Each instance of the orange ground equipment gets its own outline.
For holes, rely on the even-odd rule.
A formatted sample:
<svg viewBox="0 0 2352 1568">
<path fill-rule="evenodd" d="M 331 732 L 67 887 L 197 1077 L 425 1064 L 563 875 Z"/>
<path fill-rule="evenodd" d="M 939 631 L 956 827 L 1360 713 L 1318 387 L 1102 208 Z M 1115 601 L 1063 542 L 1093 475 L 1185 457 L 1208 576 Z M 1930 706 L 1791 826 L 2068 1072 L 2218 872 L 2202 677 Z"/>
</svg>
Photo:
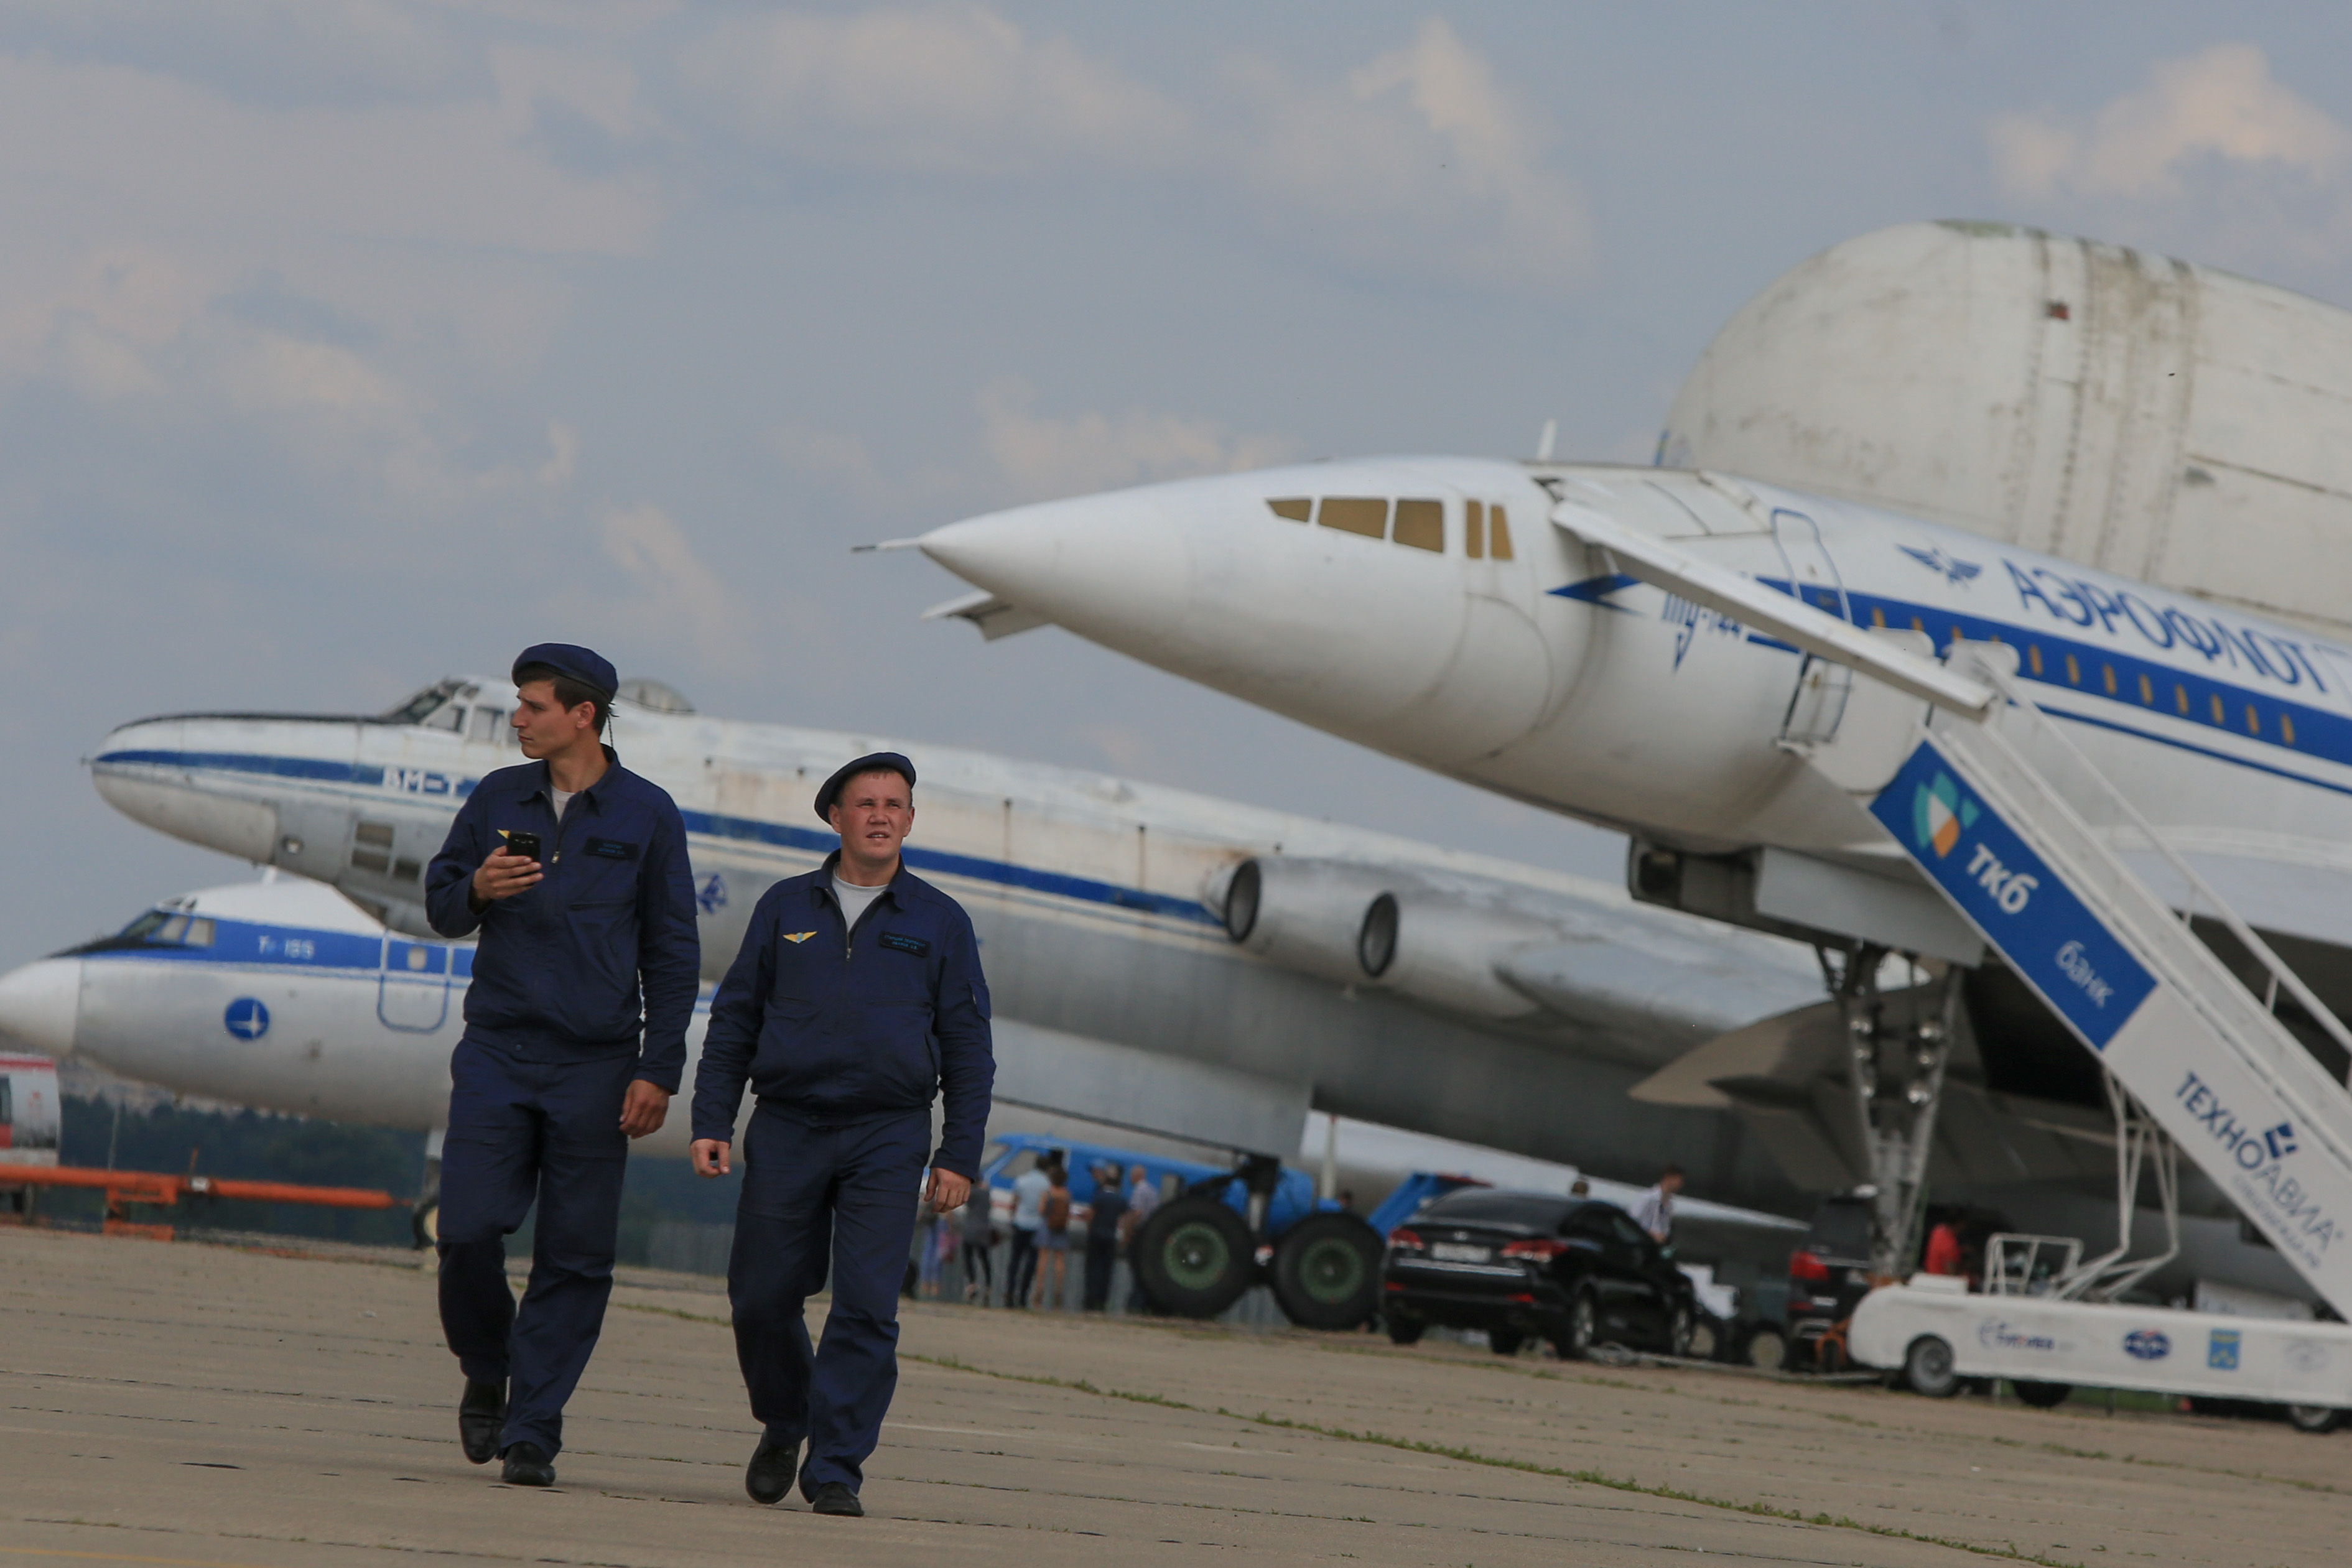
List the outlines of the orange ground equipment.
<svg viewBox="0 0 2352 1568">
<path fill-rule="evenodd" d="M 173 1225 L 134 1220 L 128 1215 L 131 1205 L 170 1208 L 185 1197 L 299 1204 L 359 1209 L 388 1209 L 407 1204 L 381 1190 L 299 1185 L 277 1182 L 64 1166 L 0 1166 L 0 1193 L 16 1195 L 16 1213 L 0 1218 L 32 1223 L 36 1188 L 66 1187 L 102 1190 L 106 1195 L 104 1234 L 172 1240 L 176 1230 Z"/>
</svg>

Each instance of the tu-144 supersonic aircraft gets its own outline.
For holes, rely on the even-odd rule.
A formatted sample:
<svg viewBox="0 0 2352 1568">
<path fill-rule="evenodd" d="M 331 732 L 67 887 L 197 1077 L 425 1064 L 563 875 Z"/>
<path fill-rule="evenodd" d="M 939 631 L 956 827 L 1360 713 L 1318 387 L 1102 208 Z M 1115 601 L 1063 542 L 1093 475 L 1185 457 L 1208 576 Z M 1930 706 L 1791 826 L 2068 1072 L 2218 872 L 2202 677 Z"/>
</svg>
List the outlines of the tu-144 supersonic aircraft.
<svg viewBox="0 0 2352 1568">
<path fill-rule="evenodd" d="M 1932 1123 L 1948 1082 L 2096 1105 L 2106 1070 L 2158 1061 L 2128 1086 L 2212 1177 L 2188 1207 L 2253 1218 L 2324 1291 L 2352 1301 L 2331 1243 L 2352 1187 L 2352 1104 L 2342 1092 L 2348 1036 L 2336 1020 L 2352 985 L 2352 653 L 2310 632 L 1916 518 L 1708 471 L 1401 456 L 1171 483 L 1015 509 L 947 526 L 909 543 L 980 590 L 939 608 L 997 636 L 1046 623 L 1453 778 L 1629 833 L 1634 897 L 1818 945 L 1844 1021 L 1820 1014 L 1713 1041 L 1636 1091 L 1663 1103 L 1737 1104 L 1795 1171 L 1874 1180 L 1882 1267 L 1900 1259 L 1927 1157 L 1966 1137 Z M 2081 774 L 2073 798 L 2018 752 L 2000 788 L 1960 738 L 2034 714 L 2037 761 Z M 1410 903 L 1361 980 L 1407 973 L 1446 932 Z M 2245 1090 L 2213 1091 L 2216 1058 L 2185 1068 L 2188 1035 L 2226 1012 Z M 2168 875 L 2194 893 L 2167 894 L 2216 951 L 2151 957 L 2173 921 L 2150 891 Z M 1915 955 L 1927 975 L 1894 1011 L 1875 985 L 1887 950 Z M 2189 1019 L 2156 1047 L 2140 1038 L 2158 1016 Z M 1379 910 L 1360 903 L 1338 919 L 1387 931 Z M 2243 988 L 2207 971 L 2225 959 L 2253 989 L 2252 1022 Z M 1932 712 L 1952 739 L 1914 751 Z M 2132 1051 L 2104 1050 L 2128 1018 Z M 2082 918 L 2039 945 L 2060 915 Z"/>
</svg>

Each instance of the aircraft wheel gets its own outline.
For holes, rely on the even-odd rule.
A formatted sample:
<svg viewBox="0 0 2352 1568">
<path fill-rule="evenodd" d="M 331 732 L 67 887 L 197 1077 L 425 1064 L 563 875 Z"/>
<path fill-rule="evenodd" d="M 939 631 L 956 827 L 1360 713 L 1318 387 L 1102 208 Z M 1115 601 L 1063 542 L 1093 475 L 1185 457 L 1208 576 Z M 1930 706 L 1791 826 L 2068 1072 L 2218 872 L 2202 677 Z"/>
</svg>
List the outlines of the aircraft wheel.
<svg viewBox="0 0 2352 1568">
<path fill-rule="evenodd" d="M 2334 1406 L 2290 1405 L 2284 1407 L 2287 1420 L 2296 1430 L 2315 1435 L 2323 1435 L 2344 1424 L 2352 1413 Z"/>
<path fill-rule="evenodd" d="M 1420 1320 L 1391 1312 L 1384 1315 L 1386 1331 L 1392 1343 L 1401 1346 L 1416 1343 L 1423 1338 L 1426 1325 Z"/>
<path fill-rule="evenodd" d="M 412 1232 L 415 1249 L 423 1250 L 434 1248 L 437 1241 L 438 1199 L 419 1204 L 412 1212 Z"/>
<path fill-rule="evenodd" d="M 1272 1287 L 1278 1304 L 1290 1322 L 1301 1327 L 1323 1330 L 1351 1330 L 1370 1320 L 1379 1303 L 1382 1240 L 1362 1218 L 1347 1213 L 1317 1213 L 1294 1225 L 1280 1239 L 1273 1262 Z"/>
<path fill-rule="evenodd" d="M 1789 1356 L 1787 1335 L 1778 1327 L 1769 1323 L 1758 1326 L 1749 1336 L 1740 1356 L 1747 1365 L 1759 1370 L 1779 1371 L 1785 1369 Z"/>
<path fill-rule="evenodd" d="M 1199 1196 L 1180 1198 L 1160 1208 L 1137 1233 L 1130 1260 L 1147 1293 L 1167 1312 L 1185 1317 L 1212 1318 L 1225 1311 L 1246 1291 L 1255 1275 L 1255 1242 L 1244 1221 L 1219 1198 Z"/>
<path fill-rule="evenodd" d="M 1930 1398 L 1948 1398 L 1958 1392 L 1961 1383 L 1955 1370 L 1953 1350 L 1947 1341 L 1933 1335 L 1923 1335 L 1912 1342 L 1906 1354 L 1902 1370 L 1903 1382 L 1916 1394 Z"/>
<path fill-rule="evenodd" d="M 1515 1356 L 1525 1343 L 1525 1335 L 1521 1331 L 1502 1327 L 1496 1327 L 1486 1330 L 1486 1335 L 1490 1348 L 1496 1355 Z"/>
<path fill-rule="evenodd" d="M 2052 1408 L 2064 1402 L 2073 1393 L 2073 1385 L 2062 1383 L 2012 1380 L 2012 1385 L 2021 1402 L 2034 1408 Z"/>
</svg>

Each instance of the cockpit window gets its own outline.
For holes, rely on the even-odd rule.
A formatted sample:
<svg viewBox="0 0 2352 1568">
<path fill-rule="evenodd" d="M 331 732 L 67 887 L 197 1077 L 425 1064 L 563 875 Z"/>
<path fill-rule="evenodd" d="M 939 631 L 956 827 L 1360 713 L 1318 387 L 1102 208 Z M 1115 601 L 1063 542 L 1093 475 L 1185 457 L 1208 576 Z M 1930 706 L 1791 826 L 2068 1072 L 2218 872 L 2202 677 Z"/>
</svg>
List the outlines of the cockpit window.
<svg viewBox="0 0 2352 1568">
<path fill-rule="evenodd" d="M 430 715 L 423 721 L 424 727 L 454 734 L 461 733 L 467 709 L 463 706 L 453 702 L 443 706 Z"/>
<path fill-rule="evenodd" d="M 1494 503 L 1489 508 L 1489 532 L 1492 559 L 1507 561 L 1514 559 L 1512 542 L 1505 507 L 1500 503 Z"/>
<path fill-rule="evenodd" d="M 173 914 L 154 932 L 153 941 L 193 947 L 208 947 L 213 945 L 215 934 L 215 922 L 211 918 Z"/>
<path fill-rule="evenodd" d="M 154 933 L 173 916 L 163 910 L 151 910 L 142 914 L 126 925 L 118 935 L 118 939 L 125 941 L 142 940 Z"/>
<path fill-rule="evenodd" d="M 1309 521 L 1313 505 L 1312 499 L 1305 497 L 1269 499 L 1267 504 L 1271 511 L 1278 517 L 1304 523 Z"/>
<path fill-rule="evenodd" d="M 477 706 L 472 708 L 469 739 L 476 742 L 496 743 L 511 737 L 512 731 L 506 714 L 493 706 Z"/>
<path fill-rule="evenodd" d="M 1389 503 L 1386 498 L 1346 497 L 1326 497 L 1321 502 L 1318 520 L 1321 526 L 1376 538 L 1383 538 L 1387 530 Z"/>
<path fill-rule="evenodd" d="M 445 680 L 426 688 L 385 713 L 383 716 L 388 722 L 405 725 L 418 724 L 443 706 L 456 689 L 457 682 Z"/>
<path fill-rule="evenodd" d="M 1444 548 L 1444 504 L 1437 499 L 1407 499 L 1397 501 L 1392 539 L 1394 543 L 1442 554 Z"/>
</svg>

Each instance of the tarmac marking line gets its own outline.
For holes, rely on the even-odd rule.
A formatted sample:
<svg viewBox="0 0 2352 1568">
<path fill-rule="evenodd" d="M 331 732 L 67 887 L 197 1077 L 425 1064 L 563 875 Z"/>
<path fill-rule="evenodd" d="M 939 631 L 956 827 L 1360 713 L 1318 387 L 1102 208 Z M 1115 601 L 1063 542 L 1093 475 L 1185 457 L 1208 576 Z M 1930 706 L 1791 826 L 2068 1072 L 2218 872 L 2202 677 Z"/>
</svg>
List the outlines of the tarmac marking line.
<svg viewBox="0 0 2352 1568">
<path fill-rule="evenodd" d="M 263 1568 L 258 1564 L 224 1560 L 195 1559 L 54 1549 L 45 1549 L 0 1544 L 0 1554 L 93 1562 L 165 1565 L 174 1568 Z"/>
</svg>

